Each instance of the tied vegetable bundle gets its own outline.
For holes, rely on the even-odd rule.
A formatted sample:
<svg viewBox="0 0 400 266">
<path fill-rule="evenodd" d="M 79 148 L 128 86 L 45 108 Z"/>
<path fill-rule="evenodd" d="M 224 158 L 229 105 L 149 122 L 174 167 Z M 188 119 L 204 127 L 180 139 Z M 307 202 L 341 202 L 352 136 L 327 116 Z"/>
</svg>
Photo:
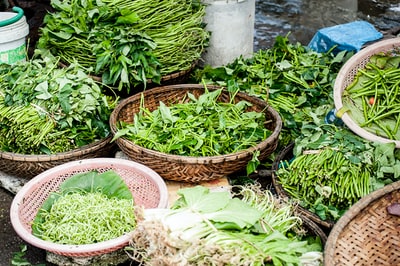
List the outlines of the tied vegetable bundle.
<svg viewBox="0 0 400 266">
<path fill-rule="evenodd" d="M 293 158 L 287 158 L 280 163 L 280 167 L 276 172 L 277 181 L 283 189 L 294 201 L 298 201 L 301 206 L 316 214 L 321 220 L 337 221 L 345 211 L 364 196 L 379 188 L 400 178 L 400 154 L 393 143 L 384 144 L 365 141 L 360 137 L 351 133 L 348 129 L 330 124 L 322 124 L 318 126 L 311 124 L 302 127 L 302 136 L 296 139 L 293 151 Z"/>
<path fill-rule="evenodd" d="M 76 0 L 61 1 L 52 0 L 51 4 L 55 11 L 46 15 L 38 44 L 39 48 L 48 49 L 54 54 L 60 56 L 64 64 L 70 64 L 76 61 L 85 67 L 95 75 L 102 77 L 102 82 L 108 85 L 117 86 L 119 90 L 127 90 L 140 85 L 145 86 L 148 80 L 159 84 L 162 76 L 190 69 L 200 57 L 208 41 L 209 35 L 203 23 L 203 18 L 205 14 L 205 6 L 199 2 L 188 0 L 165 0 L 159 1 L 137 0 L 133 1 L 121 0 L 84 1 Z"/>
<path fill-rule="evenodd" d="M 110 133 L 108 122 L 111 113 L 117 101 L 102 94 L 102 89 L 94 80 L 87 76 L 79 66 L 73 64 L 66 68 L 59 68 L 57 58 L 49 57 L 31 59 L 26 62 L 20 62 L 12 66 L 4 64 L 0 66 L 0 149 L 4 151 L 23 154 L 51 154 L 69 151 L 107 137 Z"/>
<path fill-rule="evenodd" d="M 355 77 L 354 82 L 347 87 L 343 92 L 343 110 L 338 110 L 341 112 L 347 111 L 350 117 L 361 127 L 367 131 L 376 135 L 393 140 L 400 140 L 400 55 L 397 52 L 393 53 L 381 53 L 371 56 L 364 69 L 359 69 Z"/>
<path fill-rule="evenodd" d="M 134 231 L 130 246 L 126 249 L 134 260 L 146 265 L 250 265 L 254 266 L 269 265 L 322 265 L 322 247 L 319 238 L 305 232 L 300 218 L 293 215 L 293 207 L 273 197 L 271 192 L 255 186 L 238 187 L 238 192 L 234 192 L 233 198 L 229 191 L 212 192 L 207 188 L 200 186 L 182 189 L 178 191 L 180 197 L 170 209 L 146 209 L 141 215 L 137 214 L 138 223 Z"/>
</svg>

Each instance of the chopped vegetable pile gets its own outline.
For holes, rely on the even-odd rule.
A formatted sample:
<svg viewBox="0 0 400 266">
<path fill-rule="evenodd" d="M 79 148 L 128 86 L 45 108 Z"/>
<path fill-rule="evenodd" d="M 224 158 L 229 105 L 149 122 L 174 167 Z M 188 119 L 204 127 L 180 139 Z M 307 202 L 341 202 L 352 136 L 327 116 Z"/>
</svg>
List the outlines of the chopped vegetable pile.
<svg viewBox="0 0 400 266">
<path fill-rule="evenodd" d="M 225 103 L 218 100 L 223 89 L 209 91 L 205 87 L 205 92 L 197 98 L 189 92 L 186 99 L 168 106 L 161 102 L 158 108 L 153 111 L 146 109 L 143 102 L 140 112 L 134 114 L 133 123 L 120 122 L 119 128 L 113 139 L 124 137 L 142 147 L 166 153 L 187 156 L 210 156 L 234 153 L 255 146 L 270 136 L 271 132 L 265 125 L 273 121 L 266 121 L 264 112 L 246 111 L 251 104 L 244 100 L 234 103 L 235 94 L 231 94 L 230 101 Z"/>
<path fill-rule="evenodd" d="M 178 190 L 180 197 L 171 209 L 152 209 L 144 210 L 142 219 L 138 214 L 138 223 L 133 235 L 130 246 L 127 250 L 130 256 L 144 265 L 273 265 L 304 265 L 309 262 L 318 265 L 322 262 L 322 247 L 318 237 L 306 234 L 301 225 L 301 219 L 293 214 L 293 206 L 287 205 L 273 197 L 269 190 L 260 190 L 258 186 L 250 187 L 242 187 L 233 198 L 228 191 L 214 192 L 201 186 Z"/>
<path fill-rule="evenodd" d="M 66 68 L 58 67 L 59 57 L 34 58 L 26 62 L 19 62 L 12 66 L 5 64 L 0 65 L 0 149 L 4 151 L 25 154 L 50 154 L 69 151 L 104 138 L 110 134 L 108 121 L 111 113 L 116 104 L 116 100 L 104 95 L 101 87 L 78 66 L 73 64 Z"/>
<path fill-rule="evenodd" d="M 44 240 L 60 244 L 69 244 L 74 245 L 91 244 L 113 239 L 120 237 L 125 234 L 130 232 L 136 227 L 136 218 L 134 214 L 134 203 L 131 192 L 118 174 L 112 170 L 101 173 L 94 171 L 74 175 L 62 183 L 59 191 L 51 193 L 48 199 L 44 202 L 35 219 L 32 226 L 33 234 Z"/>
</svg>

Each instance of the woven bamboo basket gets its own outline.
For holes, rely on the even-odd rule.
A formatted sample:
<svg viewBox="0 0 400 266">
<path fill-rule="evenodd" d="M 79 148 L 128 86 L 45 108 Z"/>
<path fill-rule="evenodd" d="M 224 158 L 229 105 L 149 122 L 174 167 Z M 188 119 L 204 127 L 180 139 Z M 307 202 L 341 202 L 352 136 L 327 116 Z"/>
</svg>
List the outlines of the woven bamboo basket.
<svg viewBox="0 0 400 266">
<path fill-rule="evenodd" d="M 290 161 L 293 157 L 293 153 L 294 143 L 291 143 L 282 149 L 277 156 L 274 161 L 272 167 L 272 182 L 277 194 L 281 197 L 286 198 L 291 198 L 279 182 L 275 173 L 279 168 L 279 164 L 284 161 Z M 297 204 L 296 208 L 296 212 L 303 216 L 308 218 L 317 224 L 325 228 L 325 229 L 329 229 L 334 226 L 335 222 L 330 220 L 322 220 L 319 216 L 303 207 Z"/>
<path fill-rule="evenodd" d="M 14 198 L 10 210 L 11 222 L 16 233 L 24 240 L 32 245 L 52 253 L 73 258 L 99 256 L 113 252 L 129 244 L 130 234 L 126 234 L 118 238 L 92 244 L 78 245 L 74 245 L 58 244 L 43 240 L 33 235 L 31 225 L 43 203 L 46 201 L 50 193 L 57 191 L 62 183 L 67 179 L 77 174 L 95 170 L 101 173 L 111 170 L 115 171 L 125 182 L 131 191 L 136 206 L 141 206 L 145 208 L 166 208 L 168 204 L 168 192 L 167 187 L 163 179 L 155 172 L 151 169 L 138 163 L 128 160 L 112 158 L 95 158 L 69 162 L 49 169 L 36 176 L 24 185 Z"/>
<path fill-rule="evenodd" d="M 400 181 L 397 181 L 371 193 L 364 197 L 350 208 L 339 220 L 335 225 L 329 235 L 325 246 L 324 263 L 325 266 L 341 265 L 346 266 L 372 265 L 389 266 L 400 265 L 400 216 L 389 213 L 387 207 L 394 203 L 400 203 Z"/>
<path fill-rule="evenodd" d="M 164 178 L 170 180 L 192 182 L 197 182 L 218 179 L 245 168 L 247 164 L 252 158 L 254 151 L 260 151 L 259 160 L 261 161 L 267 158 L 277 147 L 282 124 L 282 120 L 277 112 L 260 99 L 248 95 L 243 93 L 238 93 L 235 98 L 235 101 L 245 100 L 252 103 L 251 111 L 264 112 L 267 119 L 271 121 L 266 127 L 273 132 L 268 138 L 251 148 L 234 153 L 219 156 L 199 157 L 182 156 L 163 153 L 153 150 L 147 149 L 135 144 L 123 137 L 118 138 L 116 142 L 120 149 L 131 159 L 146 165 L 152 168 Z M 130 123 L 133 122 L 133 115 L 140 111 L 140 103 L 142 95 L 144 96 L 144 107 L 151 111 L 158 108 L 160 100 L 167 105 L 181 101 L 186 98 L 188 91 L 197 97 L 204 93 L 204 85 L 196 84 L 180 84 L 176 85 L 157 87 L 132 96 L 120 102 L 111 114 L 110 121 L 111 130 L 114 135 L 117 131 L 117 123 L 121 121 Z M 229 93 L 224 90 L 218 100 L 222 102 L 229 102 Z M 207 86 L 208 90 L 212 91 L 218 88 L 217 86 Z"/>
<path fill-rule="evenodd" d="M 27 178 L 31 178 L 55 166 L 71 161 L 89 158 L 106 157 L 112 157 L 117 147 L 114 143 L 111 143 L 112 136 L 108 136 L 108 137 L 95 142 L 70 151 L 48 155 L 27 155 L 8 152 L 0 151 L 0 171 L 13 176 Z"/>
<path fill-rule="evenodd" d="M 357 74 L 359 69 L 363 69 L 367 64 L 372 55 L 382 52 L 389 52 L 400 48 L 400 37 L 392 38 L 377 42 L 368 46 L 353 56 L 343 65 L 338 74 L 334 86 L 334 99 L 335 109 L 339 111 L 343 107 L 342 98 L 343 91 L 354 81 L 354 78 Z M 400 148 L 400 140 L 391 140 L 374 134 L 361 127 L 345 112 L 341 117 L 346 126 L 356 134 L 368 140 L 381 142 L 383 143 L 394 142 L 397 148 Z"/>
</svg>

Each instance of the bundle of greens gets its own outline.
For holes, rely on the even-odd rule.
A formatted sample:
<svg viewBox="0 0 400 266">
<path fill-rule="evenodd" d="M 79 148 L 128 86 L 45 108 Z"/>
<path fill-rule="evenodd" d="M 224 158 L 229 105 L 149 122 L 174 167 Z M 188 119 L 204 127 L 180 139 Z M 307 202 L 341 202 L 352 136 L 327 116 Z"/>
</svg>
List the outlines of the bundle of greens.
<svg viewBox="0 0 400 266">
<path fill-rule="evenodd" d="M 60 244 L 80 245 L 85 244 L 92 244 L 117 238 L 132 231 L 136 225 L 136 219 L 134 213 L 134 201 L 130 190 L 121 178 L 115 171 L 111 170 L 101 173 L 94 170 L 92 171 L 76 174 L 65 180 L 60 186 L 59 191 L 52 192 L 39 210 L 32 224 L 32 234 L 44 240 Z"/>
<path fill-rule="evenodd" d="M 349 58 L 352 54 L 344 51 L 335 55 L 329 52 L 325 53 L 318 53 L 299 43 L 291 44 L 286 37 L 278 36 L 273 47 L 254 53 L 252 57 L 245 59 L 241 56 L 225 66 L 214 68 L 207 66 L 203 69 L 198 69 L 193 77 L 194 81 L 204 80 L 208 83 L 218 84 L 230 88 L 237 88 L 267 101 L 282 116 L 283 126 L 280 136 L 280 146 L 286 146 L 299 136 L 302 124 L 313 120 L 314 115 L 325 115 L 333 106 L 333 85 L 340 68 Z M 316 113 L 316 108 L 325 106 Z"/>
<path fill-rule="evenodd" d="M 149 209 L 137 215 L 138 223 L 133 235 L 130 245 L 127 249 L 132 259 L 146 265 L 320 265 L 322 261 L 322 246 L 317 237 L 307 236 L 301 229 L 301 219 L 293 214 L 293 207 L 275 198 L 269 190 L 262 190 L 256 185 L 252 187 L 242 187 L 232 195 L 229 191 L 213 192 L 207 188 L 200 186 L 178 190 L 180 197 L 170 209 Z"/>
<path fill-rule="evenodd" d="M 72 0 L 65 1 L 53 0 L 51 2 L 54 12 L 47 14 L 44 19 L 44 25 L 41 29 L 41 35 L 38 42 L 38 48 L 48 49 L 54 54 L 61 57 L 63 63 L 70 64 L 76 61 L 87 68 L 87 71 L 94 71 L 93 75 L 102 76 L 103 83 L 113 86 L 117 86 L 119 90 L 126 89 L 128 93 L 131 87 L 139 85 L 146 85 L 147 79 L 158 84 L 163 75 L 191 68 L 193 63 L 199 59 L 208 41 L 209 34 L 206 30 L 202 21 L 205 14 L 205 6 L 198 1 L 184 0 L 177 1 L 165 0 L 159 1 L 137 0 L 133 1 L 119 0 L 88 1 Z"/>
<path fill-rule="evenodd" d="M 110 134 L 108 121 L 111 113 L 116 104 L 117 100 L 106 96 L 102 93 L 102 88 L 77 65 L 73 64 L 66 68 L 57 67 L 59 58 L 42 56 L 44 58 L 34 58 L 26 62 L 19 62 L 12 66 L 4 64 L 0 66 L 0 149 L 4 151 L 25 154 L 51 154 L 69 151 L 104 138 Z"/>
<path fill-rule="evenodd" d="M 248 111 L 251 102 L 242 100 L 235 103 L 235 93 L 231 93 L 230 102 L 223 102 L 218 99 L 222 92 L 222 88 L 210 92 L 205 87 L 205 92 L 197 98 L 192 93 L 187 93 L 188 100 L 184 99 L 178 103 L 174 103 L 167 106 L 162 101 L 157 109 L 151 111 L 144 106 L 145 99 L 142 98 L 140 111 L 134 114 L 133 123 L 121 122 L 118 126 L 118 130 L 114 136 L 114 140 L 123 136 L 127 139 L 142 147 L 166 153 L 187 156 L 213 156 L 234 153 L 257 145 L 271 135 L 271 130 L 266 128 L 266 124 L 272 121 L 267 121 L 264 112 Z"/>
<path fill-rule="evenodd" d="M 323 220 L 337 221 L 345 211 L 364 196 L 379 188 L 400 178 L 400 152 L 396 150 L 394 142 L 388 144 L 369 142 L 354 134 L 349 129 L 342 127 L 338 127 L 332 124 L 314 124 L 310 123 L 302 128 L 302 136 L 296 139 L 293 151 L 293 158 L 287 158 L 288 161 L 281 162 L 281 167 L 276 172 L 276 178 L 288 195 L 295 201 L 305 208 L 316 214 Z"/>
</svg>

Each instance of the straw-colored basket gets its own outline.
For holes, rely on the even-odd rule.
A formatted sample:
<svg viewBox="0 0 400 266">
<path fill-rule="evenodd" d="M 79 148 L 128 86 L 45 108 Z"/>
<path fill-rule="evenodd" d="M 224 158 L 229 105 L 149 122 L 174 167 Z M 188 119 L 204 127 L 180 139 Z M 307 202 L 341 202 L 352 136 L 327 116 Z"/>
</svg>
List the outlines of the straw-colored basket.
<svg viewBox="0 0 400 266">
<path fill-rule="evenodd" d="M 108 157 L 112 157 L 116 149 L 116 145 L 111 142 L 111 136 L 108 137 L 95 142 L 67 152 L 59 153 L 48 155 L 29 155 L 0 151 L 0 171 L 13 176 L 25 178 L 31 178 L 55 166 L 71 161 L 89 158 Z"/>
<path fill-rule="evenodd" d="M 377 42 L 368 46 L 353 56 L 343 65 L 338 74 L 334 86 L 334 99 L 335 109 L 339 110 L 343 107 L 342 98 L 343 91 L 354 81 L 354 78 L 357 74 L 358 70 L 364 68 L 372 55 L 382 52 L 389 52 L 400 48 L 400 37 L 397 37 Z M 345 112 L 341 117 L 344 123 L 356 134 L 368 140 L 381 142 L 383 143 L 394 142 L 397 148 L 400 148 L 400 140 L 391 140 L 371 133 L 361 127 Z"/>
<path fill-rule="evenodd" d="M 349 266 L 372 265 L 389 266 L 400 265 L 400 216 L 388 213 L 387 207 L 394 203 L 400 203 L 400 181 L 397 181 L 371 193 L 364 197 L 350 208 L 339 220 L 335 225 L 329 235 L 325 246 L 324 263 L 325 266 Z"/>
<path fill-rule="evenodd" d="M 272 183 L 277 194 L 281 197 L 286 198 L 291 198 L 288 194 L 284 189 L 280 183 L 275 173 L 279 168 L 280 163 L 285 161 L 289 161 L 293 158 L 293 154 L 294 142 L 283 148 L 278 154 L 273 163 L 272 168 Z M 329 220 L 322 220 L 319 216 L 303 207 L 297 204 L 296 208 L 296 212 L 303 216 L 308 218 L 317 224 L 325 228 L 325 229 L 329 229 L 333 227 L 336 222 Z"/>
<path fill-rule="evenodd" d="M 47 199 L 50 193 L 58 190 L 62 182 L 75 174 L 87 172 L 94 170 L 101 172 L 112 170 L 119 174 L 131 191 L 134 199 L 135 205 L 147 208 L 166 208 L 168 204 L 168 191 L 165 183 L 161 177 L 151 169 L 138 163 L 129 160 L 110 158 L 95 158 L 69 162 L 50 169 L 38 175 L 26 183 L 16 195 L 13 200 L 10 211 L 11 222 L 16 233 L 24 240 L 34 246 L 59 255 L 70 257 L 92 257 L 110 253 L 128 245 L 130 238 L 129 233 L 118 238 L 93 244 L 79 245 L 68 245 L 58 244 L 43 240 L 37 237 L 32 234 L 31 223 L 35 218 L 44 201 Z"/>
<path fill-rule="evenodd" d="M 279 115 L 275 110 L 268 106 L 266 102 L 262 100 L 243 93 L 238 93 L 235 97 L 235 101 L 245 100 L 253 104 L 249 111 L 265 112 L 266 119 L 272 121 L 265 126 L 273 133 L 269 137 L 254 147 L 234 153 L 219 156 L 199 157 L 181 156 L 168 154 L 144 148 L 123 137 L 118 138 L 116 142 L 120 149 L 131 159 L 146 165 L 150 167 L 166 179 L 171 180 L 191 182 L 197 182 L 217 179 L 246 168 L 247 163 L 252 159 L 254 151 L 260 151 L 259 161 L 261 161 L 265 159 L 276 149 L 282 125 L 282 121 Z M 144 96 L 144 107 L 151 111 L 157 109 L 160 101 L 168 105 L 179 102 L 186 98 L 188 91 L 197 97 L 205 92 L 204 85 L 196 84 L 179 84 L 154 88 L 132 96 L 120 102 L 111 114 L 110 121 L 111 132 L 116 135 L 117 129 L 117 124 L 121 121 L 131 123 L 135 113 L 139 112 L 141 97 Z M 229 93 L 224 90 L 218 100 L 222 102 L 229 102 Z M 211 85 L 206 87 L 211 91 L 219 88 Z"/>
</svg>

